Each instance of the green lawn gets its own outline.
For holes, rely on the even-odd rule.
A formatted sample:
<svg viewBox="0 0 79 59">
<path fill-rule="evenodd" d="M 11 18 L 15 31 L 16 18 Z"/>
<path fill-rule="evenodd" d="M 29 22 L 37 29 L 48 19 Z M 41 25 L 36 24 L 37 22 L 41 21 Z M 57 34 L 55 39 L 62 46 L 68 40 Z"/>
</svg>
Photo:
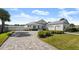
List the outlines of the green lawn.
<svg viewBox="0 0 79 59">
<path fill-rule="evenodd" d="M 65 34 L 53 34 L 55 35 L 47 38 L 42 39 L 44 42 L 48 42 L 47 43 L 52 45 L 59 49 L 64 50 L 79 50 L 79 35 L 75 35 Z"/>
<path fill-rule="evenodd" d="M 12 32 L 6 32 L 8 33 L 4 33 L 0 34 L 0 46 L 6 41 L 10 34 L 12 34 Z"/>
</svg>

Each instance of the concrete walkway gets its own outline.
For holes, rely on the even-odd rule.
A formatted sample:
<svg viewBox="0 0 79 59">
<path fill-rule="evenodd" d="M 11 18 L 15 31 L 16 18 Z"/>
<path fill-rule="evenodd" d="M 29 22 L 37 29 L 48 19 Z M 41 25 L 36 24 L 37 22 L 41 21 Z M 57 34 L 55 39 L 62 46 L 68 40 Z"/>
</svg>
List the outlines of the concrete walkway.
<svg viewBox="0 0 79 59">
<path fill-rule="evenodd" d="M 65 32 L 67 34 L 78 35 L 79 35 L 79 33 L 75 33 Z"/>
<path fill-rule="evenodd" d="M 2 50 L 57 50 L 55 47 L 51 46 L 46 43 L 41 41 L 37 36 L 37 31 L 29 31 L 25 32 L 21 33 L 22 32 L 17 32 L 12 35 L 12 37 L 8 38 L 8 39 L 0 48 Z M 27 34 L 26 36 L 26 33 L 28 33 Z M 24 33 L 25 33 L 24 35 L 23 33 Z"/>
</svg>

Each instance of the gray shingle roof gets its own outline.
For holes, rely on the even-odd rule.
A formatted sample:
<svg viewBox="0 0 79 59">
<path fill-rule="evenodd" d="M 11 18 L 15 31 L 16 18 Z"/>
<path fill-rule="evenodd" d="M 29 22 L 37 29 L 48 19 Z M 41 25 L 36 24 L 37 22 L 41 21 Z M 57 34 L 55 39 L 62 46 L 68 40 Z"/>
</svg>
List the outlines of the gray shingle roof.
<svg viewBox="0 0 79 59">
<path fill-rule="evenodd" d="M 46 24 L 47 22 L 42 19 L 36 22 L 37 23 L 42 24 Z"/>
<path fill-rule="evenodd" d="M 27 25 L 38 25 L 43 24 L 47 24 L 47 22 L 43 20 L 38 20 L 40 21 L 28 23 Z"/>
<path fill-rule="evenodd" d="M 31 23 L 26 24 L 29 25 L 41 25 L 35 22 L 31 22 Z"/>
<path fill-rule="evenodd" d="M 47 24 L 54 24 L 52 25 L 61 24 L 68 24 L 70 23 L 66 20 L 64 20 L 60 21 L 50 22 Z"/>
<path fill-rule="evenodd" d="M 47 24 L 47 22 L 43 20 L 38 20 L 40 21 L 28 23 L 27 25 L 38 25 L 43 24 Z M 66 20 L 61 20 L 63 21 L 58 21 L 52 22 L 48 22 L 48 24 L 54 24 L 52 25 L 59 24 L 68 24 L 70 23 Z"/>
</svg>

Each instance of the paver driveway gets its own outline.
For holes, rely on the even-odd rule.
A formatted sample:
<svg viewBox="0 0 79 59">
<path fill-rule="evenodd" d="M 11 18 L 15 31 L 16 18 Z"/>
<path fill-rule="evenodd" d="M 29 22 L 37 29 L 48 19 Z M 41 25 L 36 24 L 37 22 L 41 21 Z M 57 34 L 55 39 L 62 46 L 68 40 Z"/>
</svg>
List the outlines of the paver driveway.
<svg viewBox="0 0 79 59">
<path fill-rule="evenodd" d="M 24 32 L 16 32 L 10 37 L 8 39 L 0 48 L 2 50 L 56 50 L 56 48 L 51 46 L 46 43 L 41 41 L 37 36 L 37 31 L 24 31 L 26 32 L 22 31 Z"/>
</svg>

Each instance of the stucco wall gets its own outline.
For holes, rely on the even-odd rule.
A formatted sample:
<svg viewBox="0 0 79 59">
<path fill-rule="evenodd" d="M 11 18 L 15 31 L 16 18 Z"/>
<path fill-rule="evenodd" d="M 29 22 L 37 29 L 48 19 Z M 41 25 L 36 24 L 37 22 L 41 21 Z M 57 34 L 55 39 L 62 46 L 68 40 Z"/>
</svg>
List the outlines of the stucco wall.
<svg viewBox="0 0 79 59">
<path fill-rule="evenodd" d="M 53 25 L 52 24 L 47 26 L 49 30 L 59 30 L 63 31 L 63 24 Z"/>
<path fill-rule="evenodd" d="M 28 25 L 26 26 L 30 29 L 34 29 L 33 26 L 35 26 L 35 29 L 39 29 L 46 28 L 46 25 L 45 25 L 39 24 L 41 25 Z M 39 27 L 38 28 L 38 26 L 39 26 Z"/>
</svg>

